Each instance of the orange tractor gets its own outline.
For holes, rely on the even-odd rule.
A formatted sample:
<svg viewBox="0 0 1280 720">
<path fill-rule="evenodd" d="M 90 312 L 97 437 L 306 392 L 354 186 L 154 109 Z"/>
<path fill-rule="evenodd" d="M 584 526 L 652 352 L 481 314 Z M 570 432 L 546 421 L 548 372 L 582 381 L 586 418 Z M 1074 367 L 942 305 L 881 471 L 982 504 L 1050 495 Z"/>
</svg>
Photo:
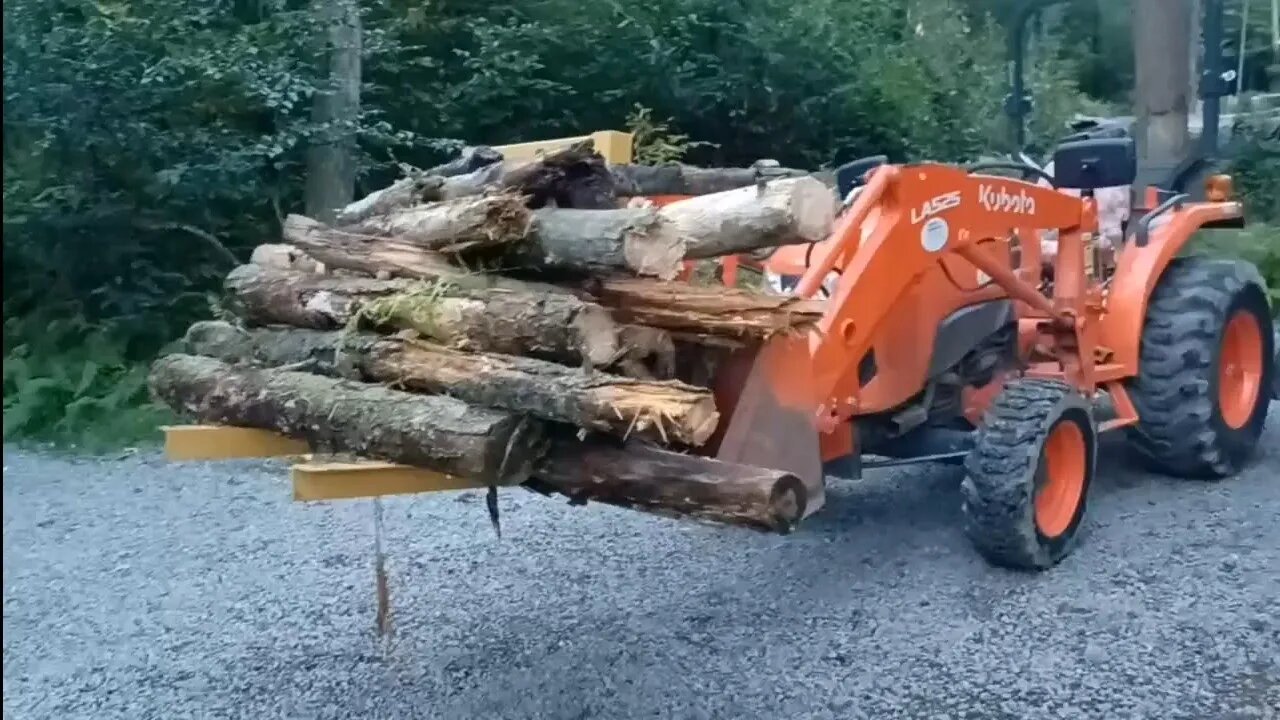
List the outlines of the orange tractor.
<svg viewBox="0 0 1280 720">
<path fill-rule="evenodd" d="M 1271 398 L 1275 349 L 1267 289 L 1257 269 L 1245 262 L 1179 256 L 1200 228 L 1241 226 L 1243 207 L 1230 199 L 1230 178 L 1213 176 L 1204 202 L 1152 189 L 1126 229 L 1124 245 L 1112 256 L 1100 249 L 1094 189 L 1133 184 L 1137 170 L 1132 138 L 1083 138 L 1057 147 L 1052 178 L 1034 167 L 1017 169 L 1048 178 L 1053 188 L 990 173 L 993 168 L 868 163 L 858 191 L 851 194 L 830 238 L 815 245 L 781 248 L 764 265 L 778 274 L 799 276 L 795 294 L 813 297 L 833 274 L 837 277 L 821 322 L 809 333 L 779 337 L 739 357 L 717 375 L 717 401 L 727 419 L 708 449 L 716 458 L 793 472 L 811 493 L 806 515 L 821 507 L 825 476 L 859 477 L 864 468 L 931 461 L 964 463 L 963 512 L 966 532 L 982 555 L 998 565 L 1040 569 L 1052 566 L 1071 550 L 1095 475 L 1100 433 L 1124 429 L 1138 449 L 1169 474 L 1215 479 L 1236 473 L 1248 462 L 1259 441 Z M 1042 262 L 1040 233 L 1058 231 L 1058 251 L 1052 262 Z"/>
</svg>

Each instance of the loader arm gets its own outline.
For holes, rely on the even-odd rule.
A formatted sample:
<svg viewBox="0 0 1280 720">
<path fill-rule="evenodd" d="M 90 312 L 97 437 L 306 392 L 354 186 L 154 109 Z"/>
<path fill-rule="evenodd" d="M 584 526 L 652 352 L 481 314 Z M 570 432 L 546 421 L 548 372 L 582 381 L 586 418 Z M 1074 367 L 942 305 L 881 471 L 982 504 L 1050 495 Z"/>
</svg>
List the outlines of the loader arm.
<svg viewBox="0 0 1280 720">
<path fill-rule="evenodd" d="M 1007 237 L 1014 231 L 1057 229 L 1067 236 L 1097 225 L 1092 202 L 1019 180 L 968 173 L 952 166 L 932 165 L 889 166 L 876 171 L 867 188 L 833 230 L 831 249 L 800 280 L 796 293 L 811 296 L 832 269 L 840 275 L 826 313 L 809 339 L 813 400 L 825 430 L 856 413 L 860 389 L 857 369 L 887 318 L 921 276 L 948 256 L 959 256 L 1012 296 L 1053 317 L 1062 312 L 1037 290 L 1039 276 L 1031 277 L 986 253 L 978 244 Z M 892 381 L 911 385 L 902 389 L 906 395 L 919 390 L 923 378 L 903 377 Z M 876 209 L 879 216 L 874 229 L 862 239 L 862 223 Z"/>
</svg>

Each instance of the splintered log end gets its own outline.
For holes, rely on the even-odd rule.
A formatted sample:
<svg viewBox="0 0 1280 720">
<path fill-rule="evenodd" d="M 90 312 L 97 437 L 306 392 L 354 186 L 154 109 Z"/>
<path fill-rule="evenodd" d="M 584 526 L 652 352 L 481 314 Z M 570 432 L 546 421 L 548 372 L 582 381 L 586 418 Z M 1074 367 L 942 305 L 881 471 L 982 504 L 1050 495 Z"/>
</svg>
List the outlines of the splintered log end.
<svg viewBox="0 0 1280 720">
<path fill-rule="evenodd" d="M 780 331 L 810 327 L 819 320 L 825 310 L 821 301 L 733 288 L 698 286 L 686 283 L 653 281 L 649 279 L 612 277 L 585 288 L 584 292 L 601 304 L 614 310 L 614 315 L 624 322 L 659 328 L 691 338 L 716 337 L 740 341 L 749 341 L 767 338 Z"/>
<path fill-rule="evenodd" d="M 667 445 L 676 444 L 694 447 L 704 445 L 717 429 L 720 418 L 711 392 L 698 390 L 679 382 L 625 384 L 601 387 L 599 391 L 601 403 L 612 408 L 630 433 L 656 439 Z"/>
</svg>

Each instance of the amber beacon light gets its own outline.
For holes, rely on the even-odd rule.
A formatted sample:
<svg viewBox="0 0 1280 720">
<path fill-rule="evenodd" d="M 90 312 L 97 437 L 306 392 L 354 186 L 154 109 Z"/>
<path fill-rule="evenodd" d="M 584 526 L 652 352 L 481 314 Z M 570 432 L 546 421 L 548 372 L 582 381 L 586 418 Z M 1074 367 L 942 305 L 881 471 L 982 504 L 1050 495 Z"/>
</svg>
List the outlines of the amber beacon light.
<svg viewBox="0 0 1280 720">
<path fill-rule="evenodd" d="M 1222 174 L 1218 174 L 1209 177 L 1206 181 L 1205 185 L 1206 199 L 1210 202 L 1226 202 L 1233 196 L 1233 183 L 1230 175 Z"/>
</svg>

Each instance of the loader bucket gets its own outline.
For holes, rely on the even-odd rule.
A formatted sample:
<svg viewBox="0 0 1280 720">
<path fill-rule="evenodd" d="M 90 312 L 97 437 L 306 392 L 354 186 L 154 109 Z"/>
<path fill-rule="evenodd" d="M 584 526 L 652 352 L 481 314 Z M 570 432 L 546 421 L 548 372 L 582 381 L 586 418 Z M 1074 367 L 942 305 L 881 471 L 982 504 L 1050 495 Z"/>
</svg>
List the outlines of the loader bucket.
<svg viewBox="0 0 1280 720">
<path fill-rule="evenodd" d="M 778 335 L 755 348 L 738 351 L 722 363 L 717 372 L 713 387 L 717 403 L 725 420 L 713 441 L 716 445 L 716 459 L 788 472 L 802 480 L 808 496 L 803 517 L 811 515 L 824 504 L 824 477 L 816 420 L 812 366 L 807 332 Z"/>
</svg>

